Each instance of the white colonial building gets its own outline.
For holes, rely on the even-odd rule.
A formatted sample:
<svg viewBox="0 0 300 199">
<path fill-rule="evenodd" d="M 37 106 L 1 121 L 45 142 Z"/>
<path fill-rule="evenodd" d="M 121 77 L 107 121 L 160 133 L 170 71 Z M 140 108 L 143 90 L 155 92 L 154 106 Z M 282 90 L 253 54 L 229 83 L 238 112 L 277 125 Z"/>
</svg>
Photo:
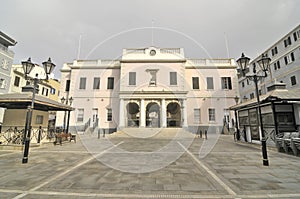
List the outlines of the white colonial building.
<svg viewBox="0 0 300 199">
<path fill-rule="evenodd" d="M 67 99 L 72 97 L 75 110 L 71 112 L 70 121 L 70 130 L 74 132 L 76 130 L 82 131 L 89 127 L 98 130 L 108 129 L 112 132 L 123 127 L 142 128 L 166 128 L 173 127 L 186 128 L 190 130 L 203 129 L 221 129 L 225 120 L 231 128 L 234 117 L 229 111 L 229 107 L 235 104 L 235 98 L 238 94 L 236 65 L 233 59 L 186 59 L 183 48 L 162 48 L 150 47 L 139 49 L 124 49 L 122 55 L 119 60 L 76 60 L 72 63 L 65 63 L 61 71 L 61 97 Z M 57 126 L 64 126 L 66 115 L 60 114 L 57 118 Z"/>
<path fill-rule="evenodd" d="M 268 92 L 267 88 L 277 82 L 285 83 L 288 90 L 296 89 L 300 89 L 300 28 L 300 24 L 298 26 L 289 32 L 276 42 L 264 51 L 263 54 L 267 54 L 271 59 L 270 67 L 269 69 L 268 76 L 260 81 L 259 82 L 259 91 L 260 95 L 265 94 Z M 239 85 L 239 90 L 241 98 L 243 98 L 243 101 L 255 98 L 255 87 L 254 83 L 250 81 L 245 77 L 240 74 L 238 79 Z M 252 66 L 261 58 L 260 56 L 253 59 L 253 60 L 250 64 L 250 70 L 246 73 L 252 73 Z M 259 66 L 256 67 L 259 69 Z"/>
</svg>

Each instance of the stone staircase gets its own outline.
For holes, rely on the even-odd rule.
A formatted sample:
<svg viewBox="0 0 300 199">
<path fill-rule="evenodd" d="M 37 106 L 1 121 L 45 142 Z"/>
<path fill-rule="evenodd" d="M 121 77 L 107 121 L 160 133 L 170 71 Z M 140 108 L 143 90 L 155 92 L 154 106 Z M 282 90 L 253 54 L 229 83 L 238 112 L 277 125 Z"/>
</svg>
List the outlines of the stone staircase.
<svg viewBox="0 0 300 199">
<path fill-rule="evenodd" d="M 180 138 L 194 138 L 195 136 L 196 135 L 184 129 L 180 128 L 124 128 L 112 134 L 109 134 L 108 137 L 113 137 L 142 138 L 164 139 L 164 138 L 168 139 L 177 137 Z"/>
</svg>

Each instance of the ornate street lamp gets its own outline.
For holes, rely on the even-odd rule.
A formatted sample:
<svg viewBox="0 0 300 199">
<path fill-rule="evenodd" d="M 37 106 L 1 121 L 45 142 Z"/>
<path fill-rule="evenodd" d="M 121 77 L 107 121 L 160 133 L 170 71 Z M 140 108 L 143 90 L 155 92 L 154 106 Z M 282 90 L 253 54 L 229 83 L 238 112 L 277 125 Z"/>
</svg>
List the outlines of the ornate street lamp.
<svg viewBox="0 0 300 199">
<path fill-rule="evenodd" d="M 259 94 L 258 89 L 258 80 L 267 77 L 267 71 L 268 71 L 271 59 L 266 55 L 262 54 L 262 55 L 261 59 L 257 61 L 261 68 L 261 70 L 265 73 L 262 75 L 257 75 L 256 67 L 257 66 L 253 65 L 253 75 L 245 75 L 245 72 L 249 64 L 251 58 L 245 57 L 244 53 L 242 53 L 242 57 L 237 60 L 237 63 L 241 71 L 243 76 L 252 81 L 254 81 L 255 85 L 255 89 L 257 98 L 259 117 L 259 120 L 262 138 L 261 139 L 262 147 L 263 165 L 265 166 L 269 166 L 269 162 L 268 160 L 266 142 L 265 133 L 263 127 L 262 116 L 261 111 Z"/>
<path fill-rule="evenodd" d="M 24 133 L 24 139 L 23 144 L 25 144 L 24 153 L 22 161 L 23 164 L 28 162 L 28 156 L 30 144 L 31 131 L 32 127 L 31 124 L 32 116 L 32 112 L 34 108 L 35 96 L 37 88 L 39 82 L 44 80 L 48 80 L 48 76 L 53 70 L 55 66 L 56 65 L 52 63 L 50 58 L 49 57 L 48 61 L 42 63 L 44 67 L 44 69 L 46 73 L 46 79 L 40 79 L 38 78 L 38 74 L 33 78 L 28 76 L 29 74 L 35 66 L 35 64 L 31 62 L 31 58 L 30 58 L 26 61 L 21 62 L 22 64 L 25 76 L 25 79 L 33 82 L 32 95 L 31 106 L 28 106 L 27 111 L 26 117 L 26 121 Z"/>
</svg>

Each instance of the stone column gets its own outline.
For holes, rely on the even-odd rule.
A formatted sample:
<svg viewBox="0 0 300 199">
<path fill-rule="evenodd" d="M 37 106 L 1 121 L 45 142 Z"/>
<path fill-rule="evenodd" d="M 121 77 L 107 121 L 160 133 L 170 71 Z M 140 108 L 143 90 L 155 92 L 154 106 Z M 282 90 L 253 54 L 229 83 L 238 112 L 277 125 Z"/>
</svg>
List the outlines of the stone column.
<svg viewBox="0 0 300 199">
<path fill-rule="evenodd" d="M 141 99 L 140 106 L 140 127 L 145 127 L 146 125 L 146 115 L 145 104 L 145 100 L 143 99 Z"/>
<path fill-rule="evenodd" d="M 182 99 L 182 127 L 188 127 L 187 120 L 187 112 L 186 99 Z"/>
<path fill-rule="evenodd" d="M 166 104 L 165 99 L 162 99 L 161 102 L 161 119 L 162 117 L 161 122 L 163 128 L 167 127 L 167 121 L 166 108 Z"/>
<path fill-rule="evenodd" d="M 124 112 L 125 108 L 124 110 L 124 99 L 120 99 L 119 114 L 119 128 L 125 127 L 125 121 L 124 114 L 125 116 Z"/>
</svg>

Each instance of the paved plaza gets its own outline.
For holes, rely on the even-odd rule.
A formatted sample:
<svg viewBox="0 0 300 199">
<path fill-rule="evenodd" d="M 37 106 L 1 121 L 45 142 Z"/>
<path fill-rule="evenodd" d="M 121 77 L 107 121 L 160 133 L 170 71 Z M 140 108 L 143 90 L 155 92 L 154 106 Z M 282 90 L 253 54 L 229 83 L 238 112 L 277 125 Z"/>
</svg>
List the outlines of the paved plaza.
<svg viewBox="0 0 300 199">
<path fill-rule="evenodd" d="M 216 135 L 208 134 L 208 140 L 199 138 L 180 130 L 167 131 L 163 130 L 152 135 L 140 137 L 127 133 L 118 133 L 98 138 L 97 134 L 82 134 L 77 136 L 77 143 L 71 142 L 64 142 L 62 146 L 50 144 L 44 144 L 39 147 L 31 147 L 28 164 L 21 164 L 22 156 L 22 151 L 5 149 L 0 151 L 0 198 L 127 198 L 300 198 L 300 157 L 279 153 L 273 148 L 268 148 L 270 167 L 263 166 L 260 146 L 254 144 L 238 143 L 234 142 L 232 135 Z"/>
</svg>

